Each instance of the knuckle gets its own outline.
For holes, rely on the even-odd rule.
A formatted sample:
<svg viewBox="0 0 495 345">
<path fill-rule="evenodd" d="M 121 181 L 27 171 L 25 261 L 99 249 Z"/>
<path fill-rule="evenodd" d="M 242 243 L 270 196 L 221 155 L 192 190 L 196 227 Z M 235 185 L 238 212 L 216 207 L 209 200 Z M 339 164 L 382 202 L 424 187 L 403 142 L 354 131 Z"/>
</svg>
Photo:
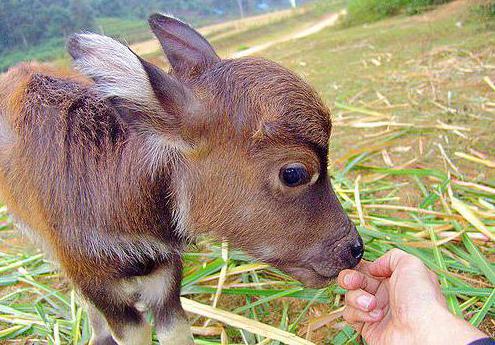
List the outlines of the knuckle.
<svg viewBox="0 0 495 345">
<path fill-rule="evenodd" d="M 423 262 L 417 257 L 413 255 L 399 249 L 395 248 L 391 251 L 392 255 L 392 259 L 398 267 L 399 263 L 401 265 L 413 266 L 415 267 L 424 266 Z"/>
<path fill-rule="evenodd" d="M 353 272 L 351 276 L 351 284 L 353 287 L 354 288 L 359 288 L 362 286 L 364 279 L 364 275 L 358 272 Z"/>
<path fill-rule="evenodd" d="M 363 290 L 366 290 L 368 288 L 369 282 L 364 275 L 361 275 L 360 278 L 360 285 Z"/>
<path fill-rule="evenodd" d="M 390 255 L 395 256 L 401 256 L 407 253 L 405 253 L 405 252 L 397 248 L 394 248 L 390 251 Z"/>
<path fill-rule="evenodd" d="M 359 284 L 360 285 L 363 279 L 363 275 L 359 272 L 353 272 L 353 280 L 355 284 Z"/>
<path fill-rule="evenodd" d="M 357 303 L 357 299 L 360 294 L 358 291 L 353 291 L 351 292 L 350 292 L 346 295 L 345 300 L 346 305 L 347 305 L 354 308 L 354 307 L 358 307 Z"/>
<path fill-rule="evenodd" d="M 398 263 L 406 257 L 407 257 L 407 253 L 399 249 L 395 248 L 388 253 L 390 253 L 389 257 L 388 255 L 389 263 L 392 267 L 397 266 Z"/>
<path fill-rule="evenodd" d="M 422 266 L 424 266 L 423 262 L 418 258 L 415 256 L 408 254 L 404 258 L 404 262 L 408 264 L 409 265 L 417 267 Z"/>
</svg>

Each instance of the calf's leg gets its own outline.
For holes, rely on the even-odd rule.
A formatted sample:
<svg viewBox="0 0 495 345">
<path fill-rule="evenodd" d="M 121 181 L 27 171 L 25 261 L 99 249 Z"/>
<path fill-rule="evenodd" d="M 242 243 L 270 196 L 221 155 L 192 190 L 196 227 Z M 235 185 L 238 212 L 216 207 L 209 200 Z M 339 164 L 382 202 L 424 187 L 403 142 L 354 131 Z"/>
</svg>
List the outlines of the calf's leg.
<svg viewBox="0 0 495 345">
<path fill-rule="evenodd" d="M 193 345 L 194 343 L 190 327 L 185 312 L 180 305 L 180 294 L 182 266 L 180 257 L 178 255 L 166 263 L 158 264 L 150 273 L 97 283 L 93 282 L 89 287 L 81 289 L 86 299 L 90 301 L 88 309 L 93 330 L 92 345 L 149 345 L 151 341 L 151 327 L 146 321 L 144 316 L 145 312 L 150 311 L 154 318 L 157 336 L 161 345 Z"/>
<path fill-rule="evenodd" d="M 135 307 L 133 297 L 120 289 L 117 284 L 108 282 L 103 284 L 96 284 L 93 288 L 84 290 L 83 293 L 92 304 L 88 309 L 89 314 L 93 331 L 92 341 L 96 344 L 107 345 L 115 344 L 122 345 L 149 345 L 151 342 L 151 327 L 146 321 L 140 310 Z"/>
<path fill-rule="evenodd" d="M 157 336 L 161 345 L 169 344 L 180 345 L 193 345 L 194 343 L 189 322 L 185 313 L 180 304 L 179 293 L 169 296 L 166 302 L 157 305 L 152 308 L 155 322 Z"/>
<path fill-rule="evenodd" d="M 161 345 L 190 345 L 194 344 L 190 326 L 185 313 L 180 304 L 180 295 L 182 264 L 180 258 L 176 258 L 173 263 L 162 266 L 146 277 L 142 279 L 140 289 L 140 304 L 143 304 L 153 314 L 157 336 Z"/>
<path fill-rule="evenodd" d="M 105 318 L 91 302 L 87 302 L 87 310 L 92 331 L 92 336 L 90 340 L 89 345 L 118 345 L 115 341 L 112 336 L 111 331 Z"/>
</svg>

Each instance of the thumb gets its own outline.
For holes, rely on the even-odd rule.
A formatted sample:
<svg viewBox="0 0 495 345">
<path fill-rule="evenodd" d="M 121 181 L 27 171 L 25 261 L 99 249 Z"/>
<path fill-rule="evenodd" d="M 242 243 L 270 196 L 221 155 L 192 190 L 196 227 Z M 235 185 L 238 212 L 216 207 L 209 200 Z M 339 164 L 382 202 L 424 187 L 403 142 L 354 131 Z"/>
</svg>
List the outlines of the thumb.
<svg viewBox="0 0 495 345">
<path fill-rule="evenodd" d="M 391 276 L 393 272 L 397 270 L 400 267 L 406 267 L 413 270 L 413 269 L 421 267 L 425 267 L 421 260 L 416 257 L 401 250 L 397 249 L 393 249 L 374 262 L 370 263 L 367 268 L 373 276 L 386 278 Z"/>
</svg>

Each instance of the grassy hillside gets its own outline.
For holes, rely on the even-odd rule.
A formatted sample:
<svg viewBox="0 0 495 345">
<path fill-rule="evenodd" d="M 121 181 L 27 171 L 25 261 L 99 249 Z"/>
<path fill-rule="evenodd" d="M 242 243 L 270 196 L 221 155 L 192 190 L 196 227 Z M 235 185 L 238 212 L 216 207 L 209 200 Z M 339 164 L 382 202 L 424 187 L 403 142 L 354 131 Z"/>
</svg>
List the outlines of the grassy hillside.
<svg viewBox="0 0 495 345">
<path fill-rule="evenodd" d="M 152 33 L 149 29 L 148 23 L 144 20 L 134 19 L 128 19 L 114 18 L 108 17 L 110 18 L 98 18 L 96 21 L 96 31 L 107 36 L 110 36 L 131 44 L 137 42 L 143 41 L 152 37 Z"/>
<path fill-rule="evenodd" d="M 366 259 L 373 260 L 391 248 L 398 247 L 418 256 L 439 275 L 443 290 L 452 311 L 495 337 L 495 181 L 495 84 L 495 32 L 491 30 L 490 17 L 469 6 L 469 1 L 457 1 L 419 16 L 391 18 L 368 25 L 345 28 L 328 28 L 312 36 L 278 45 L 258 54 L 275 60 L 299 73 L 317 88 L 326 102 L 333 110 L 333 128 L 330 172 L 336 190 L 346 210 L 357 225 L 366 243 Z M 221 344 L 221 337 L 231 344 L 278 344 L 259 335 L 261 327 L 255 325 L 253 334 L 228 325 L 233 321 L 232 313 L 245 317 L 244 324 L 257 320 L 318 344 L 358 344 L 355 333 L 341 320 L 343 291 L 334 285 L 322 290 L 307 289 L 280 272 L 250 260 L 234 249 L 200 240 L 186 255 L 182 294 L 185 298 L 210 305 L 217 295 L 218 303 L 213 312 L 225 319 L 224 324 L 213 320 L 207 324 L 203 311 L 193 304 L 187 304 L 198 344 Z M 29 246 L 12 226 L 5 207 L 0 214 L 0 342 L 42 341 L 52 344 L 82 344 L 90 338 L 87 318 L 75 294 L 39 251 Z M 292 32 L 295 27 L 304 27 L 322 15 L 313 13 L 283 22 L 272 23 L 213 40 L 224 56 L 239 49 L 241 45 L 249 46 Z M 155 51 L 148 56 L 156 62 L 163 63 L 160 53 Z M 262 32 L 272 32 L 263 38 Z"/>
<path fill-rule="evenodd" d="M 203 27 L 207 37 L 213 42 L 218 43 L 220 49 L 242 49 L 245 45 L 269 39 L 284 32 L 289 27 L 293 26 L 297 27 L 310 23 L 330 9 L 343 7 L 344 0 L 335 0 L 327 2 L 320 1 L 295 10 L 286 10 L 269 13 L 252 18 L 248 17 L 242 20 L 233 20 L 218 24 L 212 24 L 205 26 L 205 18 L 192 24 L 196 27 Z M 4 71 L 9 67 L 21 61 L 33 60 L 42 61 L 52 61 L 56 60 L 67 65 L 69 58 L 65 48 L 65 39 L 60 38 L 51 40 L 39 45 L 17 50 L 0 52 L 0 72 Z M 113 37 L 130 45 L 152 39 L 153 37 L 146 20 L 117 18 L 113 17 L 105 17 L 103 18 L 96 18 L 94 31 L 98 33 Z M 153 49 L 157 49 L 149 57 L 155 57 L 161 55 L 156 43 Z M 244 42 L 236 46 L 237 42 Z"/>
<path fill-rule="evenodd" d="M 20 49 L 12 51 L 8 51 L 0 52 L 0 72 L 5 70 L 9 67 L 20 61 L 32 60 L 45 61 L 50 61 L 58 59 L 69 59 L 65 47 L 65 40 L 62 38 L 55 38 L 36 46 L 32 46 L 26 49 Z M 152 35 L 146 21 L 134 19 L 108 18 L 98 18 L 96 21 L 96 31 L 122 40 L 131 43 L 151 38 Z"/>
</svg>

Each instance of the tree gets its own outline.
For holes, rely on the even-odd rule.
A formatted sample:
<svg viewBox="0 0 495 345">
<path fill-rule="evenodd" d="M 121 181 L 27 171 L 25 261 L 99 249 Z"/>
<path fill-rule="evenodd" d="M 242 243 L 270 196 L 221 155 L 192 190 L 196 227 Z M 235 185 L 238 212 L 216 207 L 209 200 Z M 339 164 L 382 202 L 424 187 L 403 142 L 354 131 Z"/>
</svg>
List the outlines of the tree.
<svg viewBox="0 0 495 345">
<path fill-rule="evenodd" d="M 243 0 L 236 0 L 238 5 L 239 10 L 241 18 L 244 18 L 244 11 L 243 4 Z"/>
<path fill-rule="evenodd" d="M 94 11 L 89 2 L 85 0 L 70 0 L 69 8 L 70 16 L 73 21 L 73 28 L 77 30 L 86 29 L 86 30 L 92 28 L 94 25 Z"/>
</svg>

